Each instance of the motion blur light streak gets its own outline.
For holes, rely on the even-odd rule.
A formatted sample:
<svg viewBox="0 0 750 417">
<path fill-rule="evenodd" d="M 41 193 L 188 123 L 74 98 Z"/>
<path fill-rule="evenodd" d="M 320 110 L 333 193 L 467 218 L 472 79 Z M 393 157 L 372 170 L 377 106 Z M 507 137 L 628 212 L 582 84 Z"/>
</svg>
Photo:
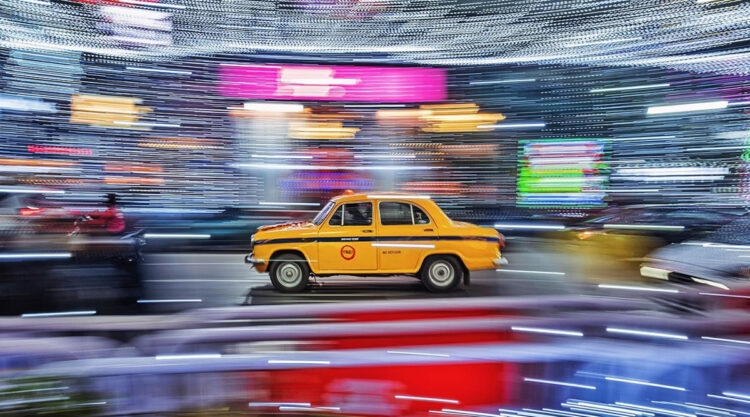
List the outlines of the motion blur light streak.
<svg viewBox="0 0 750 417">
<path fill-rule="evenodd" d="M 738 402 L 750 404 L 750 401 L 732 397 L 712 394 L 707 394 L 708 397 L 713 398 L 721 399 L 725 400 Z"/>
<path fill-rule="evenodd" d="M 714 101 L 710 102 L 689 103 L 677 105 L 657 106 L 649 107 L 646 113 L 650 115 L 676 113 L 699 111 L 713 110 L 726 109 L 729 103 L 728 101 Z"/>
<path fill-rule="evenodd" d="M 202 359 L 218 359 L 222 358 L 222 355 L 218 353 L 197 353 L 193 354 L 185 354 L 163 355 L 156 355 L 154 358 L 157 360 L 181 360 L 186 359 L 190 360 L 195 359 L 199 360 Z"/>
<path fill-rule="evenodd" d="M 604 378 L 609 381 L 621 382 L 626 383 L 654 387 L 667 389 L 679 391 L 686 391 L 686 388 L 681 387 L 666 385 L 631 379 L 626 378 L 614 377 L 608 376 Z"/>
<path fill-rule="evenodd" d="M 732 343 L 745 344 L 750 345 L 750 340 L 741 340 L 735 339 L 721 338 L 705 336 L 702 336 L 701 339 L 713 341 L 717 341 L 724 342 Z"/>
<path fill-rule="evenodd" d="M 56 259 L 66 259 L 72 257 L 72 253 L 68 252 L 40 252 L 38 253 L 0 253 L 0 260 L 33 260 Z"/>
<path fill-rule="evenodd" d="M 632 329 L 619 328 L 611 327 L 607 327 L 605 331 L 612 333 L 623 334 L 652 337 L 669 339 L 682 340 L 688 340 L 688 337 L 684 335 L 663 332 L 647 331 Z"/>
<path fill-rule="evenodd" d="M 212 235 L 208 234 L 189 234 L 167 233 L 146 233 L 143 238 L 150 239 L 210 239 Z"/>
<path fill-rule="evenodd" d="M 623 285 L 603 284 L 598 284 L 598 288 L 609 289 L 618 289 L 632 291 L 660 292 L 663 293 L 679 293 L 679 290 L 674 289 L 670 289 L 650 287 L 628 286 Z"/>
<path fill-rule="evenodd" d="M 20 316 L 23 318 L 32 318 L 55 317 L 80 316 L 86 316 L 95 315 L 97 312 L 93 310 L 88 310 L 84 311 L 75 311 L 59 312 L 37 313 L 25 313 Z"/>
<path fill-rule="evenodd" d="M 722 395 L 739 398 L 746 399 L 750 400 L 750 395 L 746 394 L 741 394 L 733 392 L 725 391 L 721 393 L 723 394 Z"/>
<path fill-rule="evenodd" d="M 671 85 L 668 83 L 660 83 L 658 84 L 643 85 L 620 87 L 605 88 L 593 89 L 590 90 L 591 93 L 614 92 L 623 91 L 642 90 L 647 89 L 668 87 Z"/>
<path fill-rule="evenodd" d="M 458 400 L 438 398 L 426 397 L 406 395 L 395 395 L 394 398 L 396 399 L 400 399 L 417 401 L 436 402 L 456 404 L 460 404 Z"/>
<path fill-rule="evenodd" d="M 495 270 L 498 272 L 519 273 L 539 274 L 548 275 L 557 275 L 562 276 L 567 275 L 563 272 L 545 271 L 524 270 L 504 269 L 499 269 Z"/>
<path fill-rule="evenodd" d="M 546 334 L 568 336 L 572 336 L 581 337 L 585 335 L 581 332 L 577 331 L 573 331 L 552 329 L 531 327 L 517 326 L 511 326 L 512 331 L 535 333 Z"/>
<path fill-rule="evenodd" d="M 579 388 L 591 390 L 596 390 L 597 388 L 595 386 L 558 381 L 554 381 L 550 380 L 533 378 L 524 377 L 523 380 L 527 382 L 531 382 L 538 383 L 555 385 L 566 386 L 575 388 Z"/>
<path fill-rule="evenodd" d="M 448 354 L 433 353 L 427 352 L 405 351 L 388 350 L 387 353 L 394 354 L 412 355 L 421 356 L 442 357 L 450 357 L 450 355 Z"/>
</svg>

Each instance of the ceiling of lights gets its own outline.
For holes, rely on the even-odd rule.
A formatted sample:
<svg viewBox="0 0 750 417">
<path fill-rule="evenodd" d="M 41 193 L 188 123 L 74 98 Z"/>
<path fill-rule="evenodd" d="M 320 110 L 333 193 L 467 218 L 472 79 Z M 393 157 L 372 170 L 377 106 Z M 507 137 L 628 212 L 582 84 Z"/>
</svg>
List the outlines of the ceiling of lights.
<svg viewBox="0 0 750 417">
<path fill-rule="evenodd" d="M 431 65 L 485 65 L 520 63 L 621 66 L 626 65 L 665 67 L 691 71 L 742 74 L 750 74 L 750 3 L 733 0 L 693 0 L 675 1 L 653 0 L 570 0 L 556 1 L 534 0 L 303 0 L 170 0 L 157 3 L 135 0 L 103 1 L 96 4 L 56 0 L 0 0 L 0 46 L 8 48 L 70 50 L 137 59 L 165 59 L 177 56 L 224 53 L 324 55 L 337 59 L 415 63 Z M 169 15 L 168 41 L 145 45 L 128 45 L 102 33 L 108 18 L 104 8 L 122 6 Z"/>
</svg>

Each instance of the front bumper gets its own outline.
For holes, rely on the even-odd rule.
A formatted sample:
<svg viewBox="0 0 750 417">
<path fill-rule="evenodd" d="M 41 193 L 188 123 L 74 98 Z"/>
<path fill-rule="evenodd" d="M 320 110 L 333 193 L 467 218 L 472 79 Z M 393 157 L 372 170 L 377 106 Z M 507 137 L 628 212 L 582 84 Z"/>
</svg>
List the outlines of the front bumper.
<svg viewBox="0 0 750 417">
<path fill-rule="evenodd" d="M 501 258 L 497 258 L 493 259 L 493 263 L 495 266 L 508 265 L 509 263 L 508 259 L 505 257 L 499 257 Z"/>
<path fill-rule="evenodd" d="M 650 265 L 642 265 L 640 269 L 640 273 L 643 277 L 663 280 L 678 284 L 688 285 L 701 284 L 725 290 L 731 290 L 728 286 L 721 282 L 721 280 L 716 278 L 708 279 L 697 277 L 691 274 L 675 271 L 671 268 L 667 269 Z"/>
<path fill-rule="evenodd" d="M 245 263 L 248 264 L 257 265 L 261 265 L 266 264 L 266 260 L 254 258 L 253 255 L 246 255 L 245 259 Z"/>
</svg>

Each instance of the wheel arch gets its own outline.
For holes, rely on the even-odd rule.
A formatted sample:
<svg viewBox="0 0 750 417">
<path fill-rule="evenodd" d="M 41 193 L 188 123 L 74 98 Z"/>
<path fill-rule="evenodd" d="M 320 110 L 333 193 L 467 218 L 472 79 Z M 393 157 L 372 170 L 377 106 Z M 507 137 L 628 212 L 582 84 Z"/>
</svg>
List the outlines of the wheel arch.
<svg viewBox="0 0 750 417">
<path fill-rule="evenodd" d="M 268 264 L 268 269 L 270 270 L 271 265 L 278 257 L 286 254 L 290 254 L 299 256 L 303 258 L 306 262 L 311 271 L 312 271 L 311 263 L 309 259 L 305 253 L 298 249 L 280 248 L 275 250 L 270 254 Z"/>
<path fill-rule="evenodd" d="M 459 264 L 462 269 L 463 275 L 463 285 L 470 285 L 470 271 L 467 267 L 462 257 L 459 253 L 452 251 L 439 251 L 426 254 L 421 260 L 419 265 L 419 269 L 417 270 L 417 274 L 421 274 L 423 268 L 426 261 L 432 257 L 439 256 L 449 256 L 453 257 L 457 260 Z"/>
</svg>

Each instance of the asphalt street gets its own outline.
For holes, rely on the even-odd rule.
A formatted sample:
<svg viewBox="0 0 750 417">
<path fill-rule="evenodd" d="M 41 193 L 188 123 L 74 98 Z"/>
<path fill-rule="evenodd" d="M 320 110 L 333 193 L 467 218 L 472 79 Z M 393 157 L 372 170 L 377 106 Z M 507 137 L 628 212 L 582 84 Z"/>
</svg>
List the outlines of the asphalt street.
<svg viewBox="0 0 750 417">
<path fill-rule="evenodd" d="M 508 244 L 509 249 L 504 253 L 511 263 L 498 270 L 476 271 L 472 273 L 470 285 L 445 294 L 429 293 L 415 277 L 404 276 L 390 277 L 363 277 L 341 276 L 318 279 L 307 291 L 297 294 L 283 294 L 274 290 L 267 274 L 257 273 L 243 262 L 244 253 L 189 252 L 175 253 L 170 252 L 146 254 L 142 270 L 144 290 L 140 302 L 146 312 L 168 312 L 194 308 L 265 304 L 308 303 L 441 297 L 508 296 L 592 293 L 596 291 L 596 284 L 611 282 L 641 284 L 637 271 L 637 262 L 593 253 L 572 242 L 526 238 L 512 238 Z"/>
</svg>

